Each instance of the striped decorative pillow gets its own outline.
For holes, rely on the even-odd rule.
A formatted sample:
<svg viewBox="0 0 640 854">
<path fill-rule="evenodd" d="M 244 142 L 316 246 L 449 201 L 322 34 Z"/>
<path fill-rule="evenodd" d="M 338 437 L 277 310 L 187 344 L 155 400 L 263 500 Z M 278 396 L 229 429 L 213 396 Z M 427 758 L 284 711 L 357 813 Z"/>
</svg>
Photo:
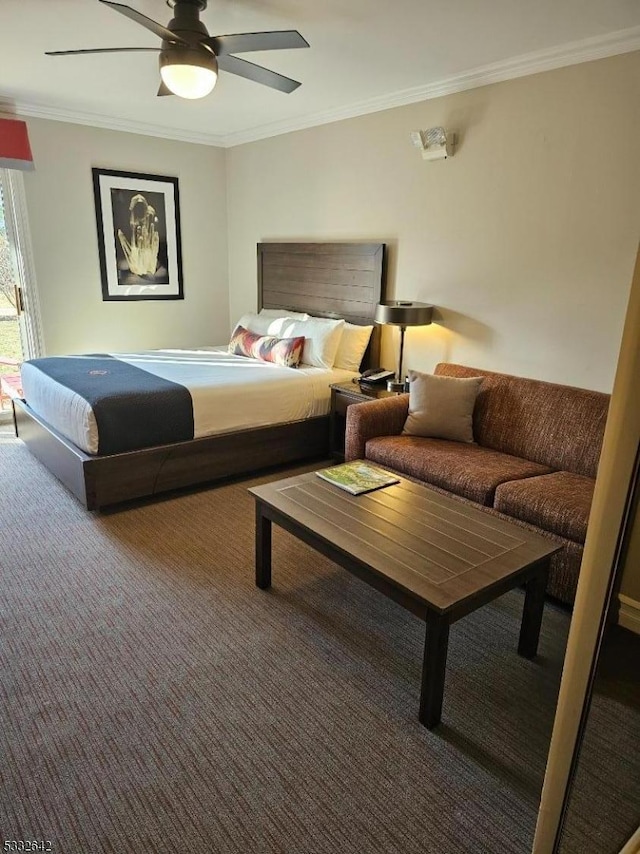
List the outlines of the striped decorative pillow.
<svg viewBox="0 0 640 854">
<path fill-rule="evenodd" d="M 239 355 L 277 364 L 281 366 L 295 368 L 299 365 L 302 355 L 305 341 L 305 337 L 278 338 L 254 333 L 238 325 L 232 335 L 229 347 L 229 352 L 235 355 Z"/>
</svg>

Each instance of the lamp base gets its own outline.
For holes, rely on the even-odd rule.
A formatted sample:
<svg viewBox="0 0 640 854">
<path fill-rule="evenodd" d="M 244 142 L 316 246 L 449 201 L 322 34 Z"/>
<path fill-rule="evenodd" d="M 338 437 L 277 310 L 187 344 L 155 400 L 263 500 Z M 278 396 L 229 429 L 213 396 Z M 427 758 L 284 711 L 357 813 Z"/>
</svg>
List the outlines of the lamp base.
<svg viewBox="0 0 640 854">
<path fill-rule="evenodd" d="M 404 392 L 404 383 L 398 381 L 394 379 L 387 382 L 387 390 L 391 392 Z"/>
</svg>

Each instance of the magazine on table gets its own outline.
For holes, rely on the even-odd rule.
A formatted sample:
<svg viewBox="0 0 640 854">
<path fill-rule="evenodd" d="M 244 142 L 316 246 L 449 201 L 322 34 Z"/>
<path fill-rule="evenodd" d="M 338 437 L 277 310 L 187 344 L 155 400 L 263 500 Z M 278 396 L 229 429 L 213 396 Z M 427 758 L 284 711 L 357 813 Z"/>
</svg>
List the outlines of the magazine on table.
<svg viewBox="0 0 640 854">
<path fill-rule="evenodd" d="M 388 472 L 370 465 L 361 461 L 354 461 L 323 469 L 316 472 L 319 477 L 345 490 L 354 495 L 358 495 L 400 482 L 399 478 Z"/>
</svg>

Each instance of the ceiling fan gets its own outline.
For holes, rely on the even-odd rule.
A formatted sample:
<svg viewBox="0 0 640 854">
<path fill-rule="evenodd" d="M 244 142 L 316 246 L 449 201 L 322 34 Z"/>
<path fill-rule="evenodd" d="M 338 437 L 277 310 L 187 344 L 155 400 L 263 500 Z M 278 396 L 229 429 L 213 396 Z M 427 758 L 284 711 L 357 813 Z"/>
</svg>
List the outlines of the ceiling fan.
<svg viewBox="0 0 640 854">
<path fill-rule="evenodd" d="M 136 22 L 162 39 L 161 47 L 155 48 L 140 47 L 104 48 L 45 52 L 50 56 L 119 52 L 159 51 L 160 73 L 162 82 L 157 96 L 176 94 L 181 97 L 191 99 L 204 97 L 212 91 L 217 79 L 218 69 L 237 75 L 289 94 L 302 84 L 296 81 L 233 55 L 245 52 L 309 47 L 308 42 L 295 30 L 276 31 L 210 36 L 199 16 L 207 7 L 207 0 L 165 0 L 174 11 L 174 16 L 165 27 L 130 7 L 110 0 L 98 1 Z"/>
</svg>

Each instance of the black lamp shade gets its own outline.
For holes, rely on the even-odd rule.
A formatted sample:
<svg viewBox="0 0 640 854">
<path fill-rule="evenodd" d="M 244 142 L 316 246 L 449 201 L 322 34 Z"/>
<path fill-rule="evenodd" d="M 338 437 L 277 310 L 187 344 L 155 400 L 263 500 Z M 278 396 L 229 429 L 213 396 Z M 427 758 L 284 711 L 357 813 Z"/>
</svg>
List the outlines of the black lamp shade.
<svg viewBox="0 0 640 854">
<path fill-rule="evenodd" d="M 375 315 L 375 322 L 379 324 L 390 324 L 402 326 L 416 326 L 427 325 L 432 322 L 433 306 L 425 303 L 397 300 L 399 301 L 388 301 L 377 305 Z"/>
</svg>

